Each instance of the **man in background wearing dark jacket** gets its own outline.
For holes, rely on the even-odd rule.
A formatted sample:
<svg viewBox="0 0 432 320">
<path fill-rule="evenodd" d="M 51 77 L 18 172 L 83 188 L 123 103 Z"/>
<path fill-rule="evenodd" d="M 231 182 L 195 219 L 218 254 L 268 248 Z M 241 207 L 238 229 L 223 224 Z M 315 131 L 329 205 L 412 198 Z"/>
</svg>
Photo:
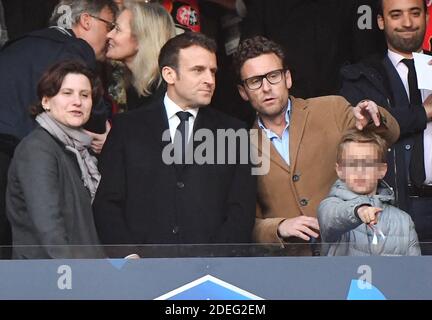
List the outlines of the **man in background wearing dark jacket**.
<svg viewBox="0 0 432 320">
<path fill-rule="evenodd" d="M 354 104 L 363 99 L 367 98 L 388 109 L 399 123 L 401 131 L 400 139 L 389 151 L 387 164 L 389 169 L 385 179 L 394 188 L 397 205 L 403 210 L 409 213 L 413 219 L 420 242 L 428 242 L 432 241 L 432 100 L 431 91 L 425 89 L 419 90 L 413 58 L 413 52 L 422 52 L 422 45 L 427 21 L 426 4 L 425 0 L 380 0 L 378 11 L 378 25 L 385 35 L 388 51 L 384 57 L 373 57 L 361 63 L 343 68 L 342 73 L 343 81 L 341 93 L 349 101 Z M 424 245 L 422 249 L 422 254 L 432 254 L 432 247 Z"/>
<path fill-rule="evenodd" d="M 68 59 L 78 59 L 83 61 L 91 68 L 95 68 L 97 60 L 103 60 L 105 56 L 107 33 L 113 28 L 116 11 L 116 4 L 111 0 L 62 0 L 54 10 L 52 21 L 55 25 L 49 28 L 36 31 L 6 43 L 0 52 L 0 73 L 1 77 L 0 86 L 0 245 L 10 245 L 10 232 L 5 215 L 4 193 L 6 189 L 7 171 L 15 147 L 21 139 L 33 129 L 34 123 L 29 114 L 29 106 L 37 100 L 36 88 L 40 77 L 48 67 L 57 62 Z M 89 121 L 90 125 L 89 130 L 100 133 L 105 132 L 105 121 L 103 103 L 95 103 L 93 109 L 93 120 Z M 7 257 L 8 253 L 4 253 L 2 257 Z"/>
</svg>

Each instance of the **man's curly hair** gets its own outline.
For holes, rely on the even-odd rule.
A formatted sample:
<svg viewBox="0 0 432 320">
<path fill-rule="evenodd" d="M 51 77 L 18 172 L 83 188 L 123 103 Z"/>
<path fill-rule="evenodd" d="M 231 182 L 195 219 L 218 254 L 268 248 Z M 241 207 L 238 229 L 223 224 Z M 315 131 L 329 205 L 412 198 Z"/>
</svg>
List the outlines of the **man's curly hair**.
<svg viewBox="0 0 432 320">
<path fill-rule="evenodd" d="M 241 82 L 241 78 L 240 71 L 243 65 L 247 60 L 260 56 L 260 55 L 274 53 L 281 59 L 284 69 L 287 69 L 284 52 L 282 47 L 278 44 L 262 36 L 254 36 L 254 37 L 243 40 L 239 45 L 233 57 L 233 63 L 238 81 Z"/>
</svg>

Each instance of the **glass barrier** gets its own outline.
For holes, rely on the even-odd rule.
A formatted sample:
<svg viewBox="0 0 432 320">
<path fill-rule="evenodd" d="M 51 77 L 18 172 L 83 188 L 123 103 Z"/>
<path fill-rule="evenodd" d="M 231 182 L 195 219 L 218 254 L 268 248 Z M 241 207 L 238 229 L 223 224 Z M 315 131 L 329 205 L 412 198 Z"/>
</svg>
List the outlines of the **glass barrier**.
<svg viewBox="0 0 432 320">
<path fill-rule="evenodd" d="M 432 299 L 432 256 L 345 256 L 339 257 L 311 256 L 311 244 L 243 244 L 239 245 L 152 245 L 130 246 L 101 246 L 95 247 L 77 246 L 21 247 L 12 249 L 29 255 L 43 252 L 47 255 L 33 259 L 0 260 L 0 299 L 40 300 L 44 299 L 115 300 L 232 300 L 327 299 L 350 300 L 419 299 Z M 422 243 L 422 249 L 432 247 L 431 243 Z M 57 259 L 49 259 L 47 253 L 57 255 Z M 70 260 L 61 254 L 71 254 Z M 98 253 L 93 258 L 90 253 Z M 101 251 L 105 256 L 98 256 Z"/>
<path fill-rule="evenodd" d="M 428 242 L 421 243 L 413 250 L 406 248 L 399 248 L 394 244 L 389 244 L 386 249 L 386 243 L 370 244 L 364 247 L 352 249 L 354 243 L 327 243 L 314 242 L 310 243 L 303 243 L 233 244 L 183 244 L 179 245 L 167 244 L 127 245 L 111 245 L 89 246 L 84 245 L 64 246 L 59 245 L 51 246 L 0 246 L 1 260 L 40 259 L 94 259 L 117 258 L 177 258 L 210 257 L 295 257 L 328 256 L 407 256 L 432 255 L 432 243 Z"/>
</svg>

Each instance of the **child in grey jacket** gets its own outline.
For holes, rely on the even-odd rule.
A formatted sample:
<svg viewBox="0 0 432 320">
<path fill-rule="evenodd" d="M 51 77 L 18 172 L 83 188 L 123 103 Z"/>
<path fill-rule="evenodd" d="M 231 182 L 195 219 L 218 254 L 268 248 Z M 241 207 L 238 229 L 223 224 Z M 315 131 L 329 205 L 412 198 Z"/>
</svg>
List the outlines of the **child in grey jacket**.
<svg viewBox="0 0 432 320">
<path fill-rule="evenodd" d="M 417 236 L 411 217 L 405 212 L 393 206 L 394 194 L 392 190 L 384 181 L 380 181 L 386 173 L 387 167 L 385 161 L 386 145 L 384 140 L 375 133 L 350 130 L 343 136 L 338 150 L 336 168 L 338 179 L 333 186 L 328 197 L 322 201 L 318 209 L 318 218 L 322 241 L 322 255 L 340 256 L 345 255 L 355 256 L 376 255 L 421 255 Z"/>
</svg>

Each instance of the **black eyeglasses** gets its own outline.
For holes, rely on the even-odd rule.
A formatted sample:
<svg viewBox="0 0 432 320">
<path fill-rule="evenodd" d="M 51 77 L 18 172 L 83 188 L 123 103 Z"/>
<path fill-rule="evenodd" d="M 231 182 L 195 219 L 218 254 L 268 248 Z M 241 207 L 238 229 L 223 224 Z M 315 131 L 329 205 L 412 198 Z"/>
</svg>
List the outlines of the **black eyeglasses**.
<svg viewBox="0 0 432 320">
<path fill-rule="evenodd" d="M 250 90 L 256 90 L 262 87 L 263 79 L 266 78 L 269 83 L 273 85 L 279 83 L 282 79 L 285 71 L 284 69 L 280 69 L 278 70 L 271 71 L 263 75 L 256 76 L 248 78 L 244 80 L 242 80 L 242 83 L 246 85 Z"/>
<path fill-rule="evenodd" d="M 109 21 L 99 17 L 93 15 L 89 15 L 89 16 L 105 23 L 107 27 L 107 31 L 111 31 L 112 30 L 117 26 L 116 23 Z"/>
</svg>

